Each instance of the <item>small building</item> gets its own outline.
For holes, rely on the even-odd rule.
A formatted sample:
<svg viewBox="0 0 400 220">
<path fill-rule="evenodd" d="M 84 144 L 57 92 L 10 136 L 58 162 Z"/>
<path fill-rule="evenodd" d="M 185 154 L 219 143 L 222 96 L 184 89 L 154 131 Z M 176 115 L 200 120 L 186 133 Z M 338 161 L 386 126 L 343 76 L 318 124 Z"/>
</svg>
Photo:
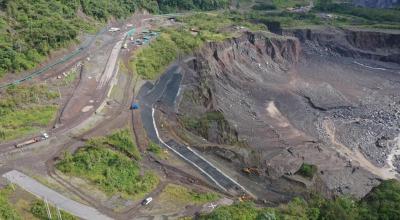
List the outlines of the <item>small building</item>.
<svg viewBox="0 0 400 220">
<path fill-rule="evenodd" d="M 120 31 L 120 28 L 112 27 L 109 29 L 109 32 L 115 32 Z"/>
</svg>

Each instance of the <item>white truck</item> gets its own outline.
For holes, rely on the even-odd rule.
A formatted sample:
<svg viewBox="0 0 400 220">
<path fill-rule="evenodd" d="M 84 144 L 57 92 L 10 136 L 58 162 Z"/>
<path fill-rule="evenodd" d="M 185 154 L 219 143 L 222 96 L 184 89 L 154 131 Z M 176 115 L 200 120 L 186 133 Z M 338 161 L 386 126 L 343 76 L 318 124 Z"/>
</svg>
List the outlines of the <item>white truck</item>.
<svg viewBox="0 0 400 220">
<path fill-rule="evenodd" d="M 153 198 L 151 197 L 150 197 L 146 198 L 146 199 L 142 201 L 142 205 L 145 206 L 152 202 Z"/>
</svg>

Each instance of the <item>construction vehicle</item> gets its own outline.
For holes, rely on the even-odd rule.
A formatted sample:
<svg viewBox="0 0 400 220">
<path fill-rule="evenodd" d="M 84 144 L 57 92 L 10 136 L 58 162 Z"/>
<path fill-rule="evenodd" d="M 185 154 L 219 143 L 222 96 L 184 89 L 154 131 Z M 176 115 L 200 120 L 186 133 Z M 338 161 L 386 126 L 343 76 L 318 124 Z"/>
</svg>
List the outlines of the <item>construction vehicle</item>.
<svg viewBox="0 0 400 220">
<path fill-rule="evenodd" d="M 246 194 L 243 194 L 243 195 L 239 197 L 239 201 L 242 202 L 246 202 L 251 201 L 254 199 L 252 197 Z"/>
<path fill-rule="evenodd" d="M 260 173 L 257 167 L 246 167 L 248 168 L 243 168 L 242 171 L 243 172 L 249 175 L 255 175 L 260 176 Z"/>
<path fill-rule="evenodd" d="M 34 138 L 26 141 L 22 143 L 18 144 L 15 145 L 16 148 L 21 148 L 26 146 L 29 145 L 45 140 L 49 138 L 49 135 L 47 133 L 43 133 L 41 136 L 37 137 Z"/>
</svg>

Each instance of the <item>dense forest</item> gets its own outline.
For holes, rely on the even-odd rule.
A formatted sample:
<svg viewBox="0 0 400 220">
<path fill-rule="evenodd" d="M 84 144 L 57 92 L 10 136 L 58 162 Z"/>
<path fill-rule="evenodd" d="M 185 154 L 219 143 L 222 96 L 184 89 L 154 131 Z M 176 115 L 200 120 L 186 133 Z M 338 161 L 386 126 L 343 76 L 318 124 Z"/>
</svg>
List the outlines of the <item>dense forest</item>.
<svg viewBox="0 0 400 220">
<path fill-rule="evenodd" d="M 227 7 L 230 0 L 121 0 L 33 0 L 29 1 L 23 0 L 0 0 L 0 77 L 9 72 L 17 72 L 33 68 L 48 55 L 51 50 L 66 46 L 74 42 L 81 31 L 88 31 L 93 27 L 93 22 L 103 22 L 111 17 L 120 18 L 126 17 L 139 9 L 143 9 L 153 13 L 158 13 L 173 12 L 183 10 L 209 10 Z"/>
</svg>

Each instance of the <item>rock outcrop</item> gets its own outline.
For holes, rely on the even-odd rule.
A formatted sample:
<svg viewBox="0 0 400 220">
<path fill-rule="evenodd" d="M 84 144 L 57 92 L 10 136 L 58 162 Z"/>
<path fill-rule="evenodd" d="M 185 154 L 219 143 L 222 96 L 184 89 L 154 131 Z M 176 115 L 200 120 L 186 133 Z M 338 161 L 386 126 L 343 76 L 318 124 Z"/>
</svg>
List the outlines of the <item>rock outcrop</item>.
<svg viewBox="0 0 400 220">
<path fill-rule="evenodd" d="M 391 62 L 400 63 L 400 32 L 396 31 L 388 31 L 384 32 L 368 30 L 342 29 L 331 28 L 327 28 L 323 29 L 294 29 L 286 30 L 284 34 L 296 36 L 302 43 L 309 44 L 310 48 L 320 50 L 320 53 L 331 53 L 331 55 L 344 56 L 356 58 L 364 58 L 383 61 L 386 62 Z"/>
</svg>

